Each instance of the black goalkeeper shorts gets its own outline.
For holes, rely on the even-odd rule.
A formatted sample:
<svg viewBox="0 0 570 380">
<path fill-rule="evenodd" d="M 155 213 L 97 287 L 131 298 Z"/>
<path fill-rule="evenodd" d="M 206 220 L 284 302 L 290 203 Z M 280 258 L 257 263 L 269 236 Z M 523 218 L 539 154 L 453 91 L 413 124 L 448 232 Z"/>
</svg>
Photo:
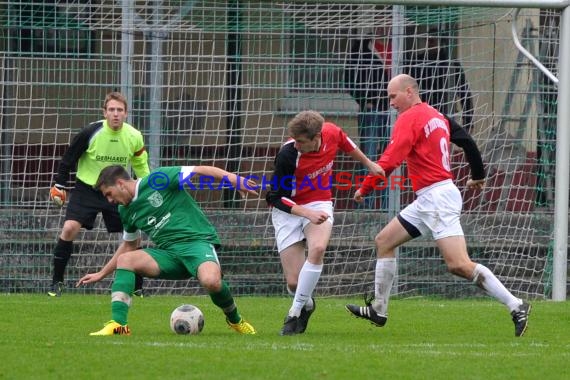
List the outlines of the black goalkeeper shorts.
<svg viewBox="0 0 570 380">
<path fill-rule="evenodd" d="M 105 198 L 101 192 L 96 190 L 92 187 L 76 179 L 76 186 L 71 190 L 69 202 L 66 211 L 65 220 L 73 220 L 79 222 L 85 229 L 89 230 L 93 229 L 97 214 L 101 211 L 106 228 L 108 232 L 122 232 L 123 228 L 118 211 L 117 205 L 111 203 Z"/>
</svg>

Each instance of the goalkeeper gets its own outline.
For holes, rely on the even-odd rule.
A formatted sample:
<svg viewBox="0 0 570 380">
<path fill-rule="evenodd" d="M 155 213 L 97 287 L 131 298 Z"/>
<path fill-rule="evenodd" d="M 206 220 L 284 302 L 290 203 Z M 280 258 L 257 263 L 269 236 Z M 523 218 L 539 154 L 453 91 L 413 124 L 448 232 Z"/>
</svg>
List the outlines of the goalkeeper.
<svg viewBox="0 0 570 380">
<path fill-rule="evenodd" d="M 52 283 L 48 295 L 53 297 L 60 296 L 64 288 L 64 275 L 67 264 L 73 251 L 73 242 L 82 228 L 89 230 L 93 228 L 96 217 L 101 212 L 108 232 L 122 232 L 123 228 L 116 206 L 108 202 L 102 194 L 93 188 L 100 173 L 104 168 L 114 164 L 119 164 L 124 167 L 131 165 L 137 177 L 141 178 L 149 174 L 148 155 L 145 150 L 142 133 L 125 122 L 127 115 L 127 102 L 125 97 L 117 92 L 111 92 L 105 98 L 103 108 L 104 119 L 90 124 L 81 130 L 74 138 L 60 161 L 54 185 L 50 191 L 50 198 L 56 206 L 62 207 L 66 199 L 66 188 L 71 170 L 76 169 L 76 183 L 70 195 L 70 199 L 66 211 L 64 224 L 53 253 L 53 272 Z M 137 281 L 136 293 L 142 296 L 142 276 Z"/>
</svg>

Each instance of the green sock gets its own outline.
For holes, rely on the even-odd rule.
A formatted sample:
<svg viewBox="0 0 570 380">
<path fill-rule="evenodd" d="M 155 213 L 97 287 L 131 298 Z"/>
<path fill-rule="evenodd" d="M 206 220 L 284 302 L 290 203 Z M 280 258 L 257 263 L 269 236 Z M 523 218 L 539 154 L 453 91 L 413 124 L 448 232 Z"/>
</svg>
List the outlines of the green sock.
<svg viewBox="0 0 570 380">
<path fill-rule="evenodd" d="M 121 301 L 113 301 L 112 304 L 112 319 L 116 322 L 122 325 L 127 325 L 127 317 L 129 308 L 128 304 L 125 303 Z"/>
<path fill-rule="evenodd" d="M 131 296 L 134 290 L 135 278 L 135 273 L 129 270 L 123 269 L 117 269 L 115 272 L 115 278 L 112 287 L 112 319 L 116 322 L 122 325 L 126 325 L 128 313 L 131 302 Z"/>
<path fill-rule="evenodd" d="M 230 292 L 229 287 L 226 282 L 222 280 L 222 289 L 218 292 L 209 294 L 214 304 L 223 310 L 228 319 L 232 323 L 237 323 L 242 319 L 238 311 L 233 298 Z"/>
</svg>

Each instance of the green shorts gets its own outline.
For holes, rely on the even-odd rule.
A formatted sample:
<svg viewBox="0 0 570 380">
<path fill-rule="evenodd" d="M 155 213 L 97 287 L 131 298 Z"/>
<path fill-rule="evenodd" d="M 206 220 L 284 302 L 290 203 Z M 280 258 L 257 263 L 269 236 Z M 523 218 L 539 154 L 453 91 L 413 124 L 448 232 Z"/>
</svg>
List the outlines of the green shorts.
<svg viewBox="0 0 570 380">
<path fill-rule="evenodd" d="M 181 242 L 173 244 L 166 249 L 156 247 L 146 248 L 143 250 L 147 253 L 156 261 L 160 269 L 159 278 L 176 280 L 185 279 L 192 277 L 196 278 L 198 268 L 202 263 L 211 261 L 219 264 L 217 254 L 213 245 L 209 243 L 201 241 L 195 241 L 193 242 Z"/>
</svg>

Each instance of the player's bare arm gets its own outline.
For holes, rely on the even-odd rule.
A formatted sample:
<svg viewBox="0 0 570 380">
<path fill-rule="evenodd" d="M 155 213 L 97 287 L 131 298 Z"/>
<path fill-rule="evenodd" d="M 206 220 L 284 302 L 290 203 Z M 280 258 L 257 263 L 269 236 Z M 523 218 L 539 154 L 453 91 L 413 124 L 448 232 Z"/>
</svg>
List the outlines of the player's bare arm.
<svg viewBox="0 0 570 380">
<path fill-rule="evenodd" d="M 117 264 L 117 258 L 121 255 L 126 252 L 132 251 L 137 249 L 138 243 L 138 239 L 131 241 L 123 241 L 117 249 L 115 253 L 112 257 L 105 265 L 100 271 L 93 273 L 89 273 L 84 276 L 77 281 L 76 287 L 86 284 L 93 283 L 97 282 L 105 278 L 112 273 L 113 273 L 116 268 Z"/>
<path fill-rule="evenodd" d="M 384 170 L 378 163 L 374 162 L 371 161 L 370 166 L 368 166 L 369 172 L 370 170 L 370 175 L 377 176 L 385 176 L 385 172 Z"/>
<path fill-rule="evenodd" d="M 248 194 L 255 195 L 259 195 L 255 189 L 257 188 L 257 183 L 251 179 L 248 179 L 226 171 L 220 168 L 212 166 L 195 166 L 193 170 L 197 174 L 214 177 L 215 179 L 220 180 L 227 178 L 235 188 L 237 188 L 241 196 L 244 197 Z"/>
<path fill-rule="evenodd" d="M 348 154 L 351 156 L 351 157 L 360 162 L 369 170 L 371 175 L 378 176 L 380 175 L 384 177 L 385 173 L 382 167 L 365 156 L 363 152 L 358 148 L 357 148 Z"/>
</svg>

